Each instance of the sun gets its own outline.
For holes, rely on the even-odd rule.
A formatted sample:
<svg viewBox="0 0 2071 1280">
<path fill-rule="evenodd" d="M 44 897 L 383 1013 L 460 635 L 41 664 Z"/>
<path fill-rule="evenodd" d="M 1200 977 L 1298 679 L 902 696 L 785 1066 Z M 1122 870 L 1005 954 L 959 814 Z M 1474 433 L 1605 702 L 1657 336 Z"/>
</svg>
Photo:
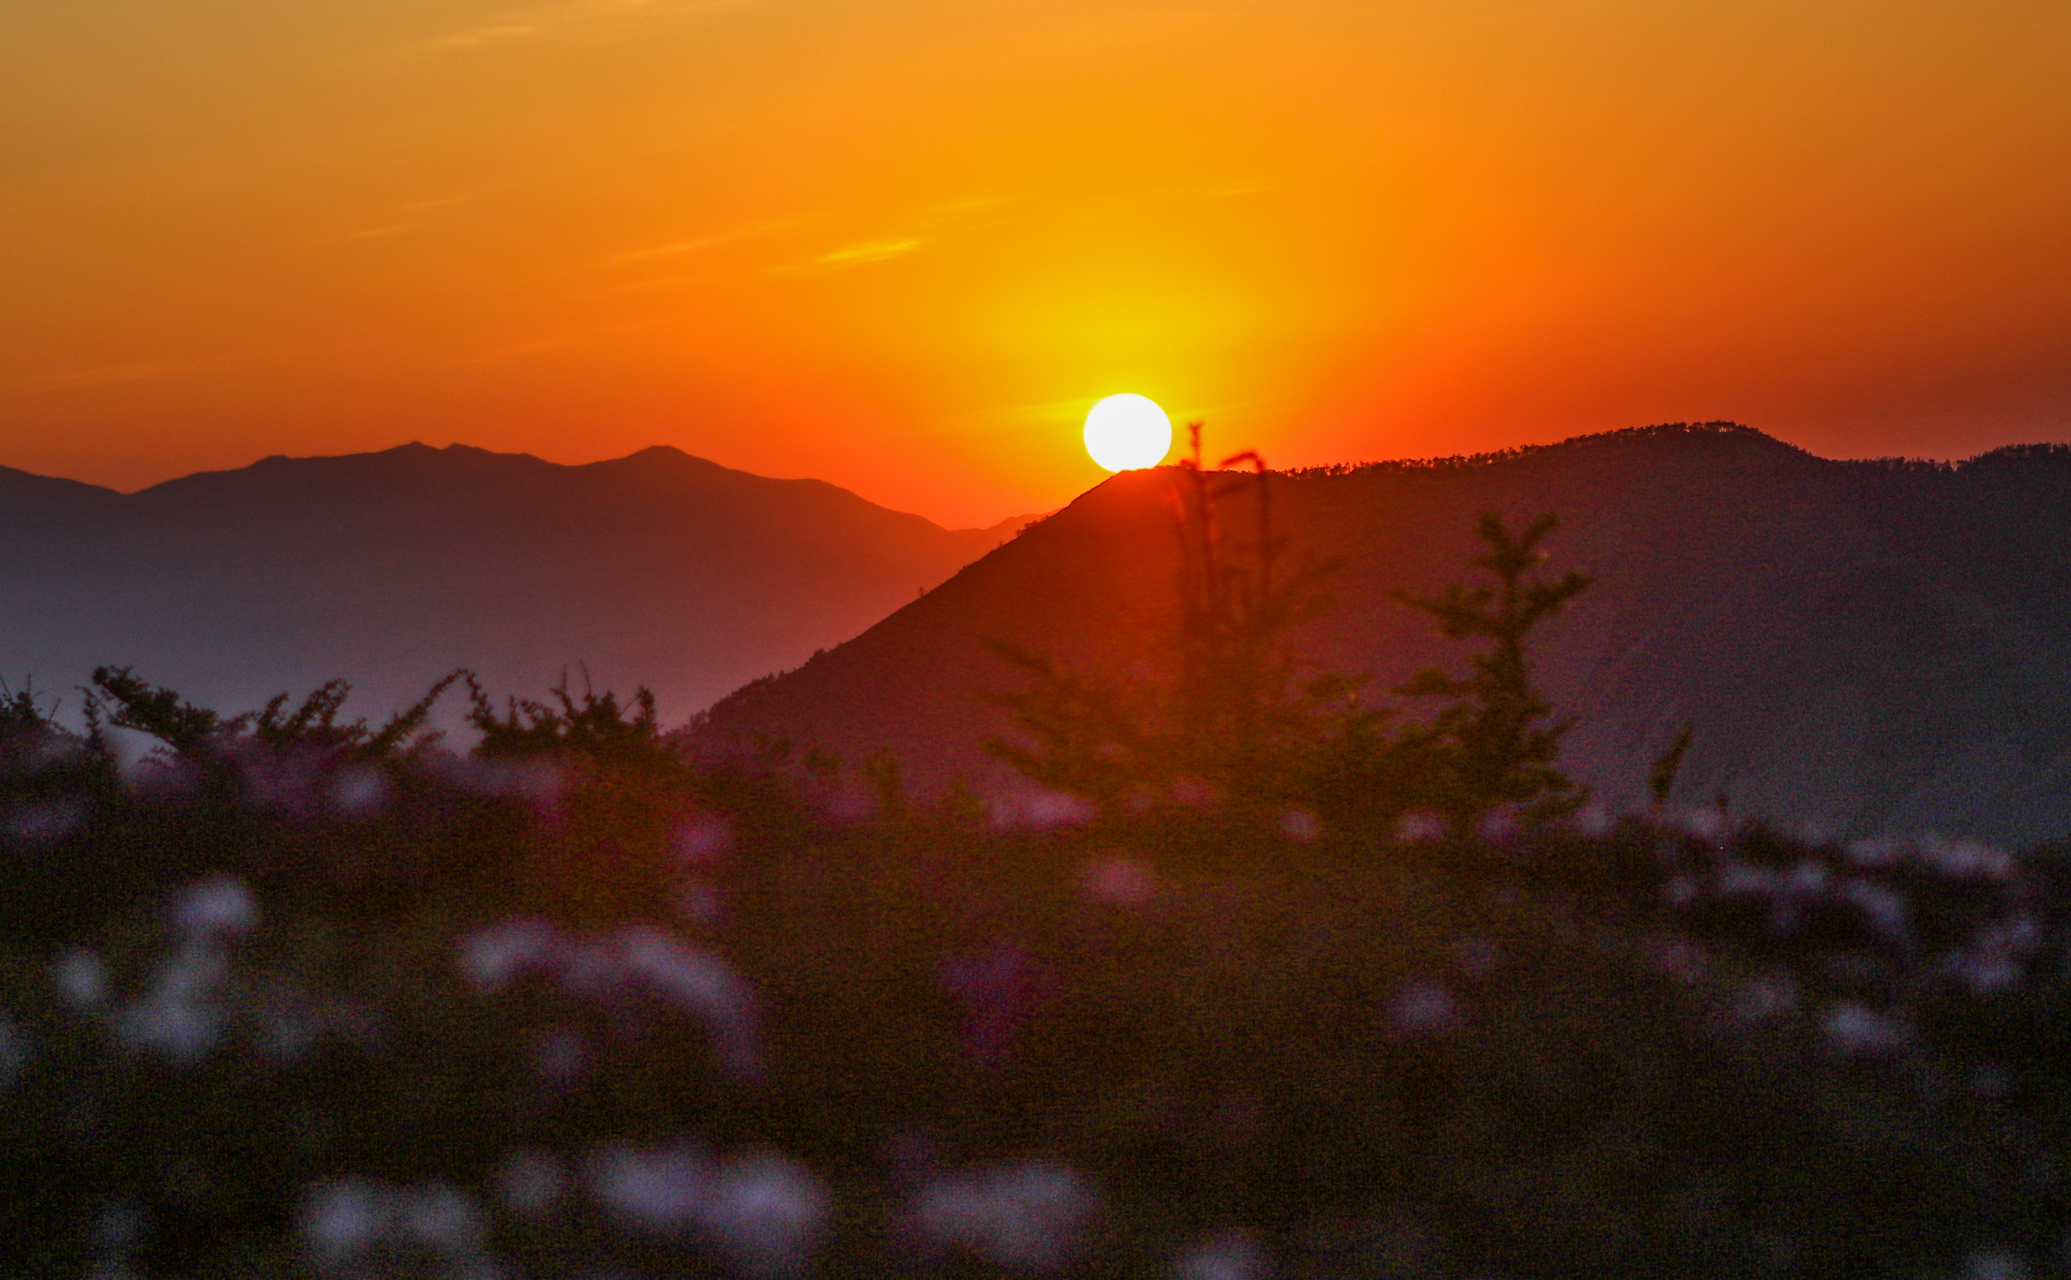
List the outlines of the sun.
<svg viewBox="0 0 2071 1280">
<path fill-rule="evenodd" d="M 1169 417 L 1154 401 L 1137 394 L 1126 393 L 1109 396 L 1094 404 L 1085 418 L 1084 439 L 1086 450 L 1097 464 L 1112 472 L 1155 466 L 1163 461 L 1172 444 L 1172 427 Z"/>
</svg>

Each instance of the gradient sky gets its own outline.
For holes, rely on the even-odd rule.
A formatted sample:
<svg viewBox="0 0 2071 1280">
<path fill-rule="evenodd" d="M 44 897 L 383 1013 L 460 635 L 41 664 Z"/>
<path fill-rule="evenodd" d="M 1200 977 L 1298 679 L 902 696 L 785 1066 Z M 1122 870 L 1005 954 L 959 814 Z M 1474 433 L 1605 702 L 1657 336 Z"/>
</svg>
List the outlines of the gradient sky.
<svg viewBox="0 0 2071 1280">
<path fill-rule="evenodd" d="M 2004 442 L 2071 438 L 2071 13 L 2064 0 L 1720 0 L 1218 0 L 1149 4 L 1114 0 L 24 0 L 0 8 L 0 464 L 127 487 L 258 458 L 458 441 L 582 462 L 661 442 L 762 474 L 819 476 L 953 525 L 1057 506 L 1101 476 L 1077 443 L 1080 416 L 1096 397 L 1128 389 L 1210 422 L 1214 445 L 1258 448 L 1276 465 L 1474 451 L 1662 420 L 1735 418 L 1824 454 L 1963 456 Z"/>
</svg>

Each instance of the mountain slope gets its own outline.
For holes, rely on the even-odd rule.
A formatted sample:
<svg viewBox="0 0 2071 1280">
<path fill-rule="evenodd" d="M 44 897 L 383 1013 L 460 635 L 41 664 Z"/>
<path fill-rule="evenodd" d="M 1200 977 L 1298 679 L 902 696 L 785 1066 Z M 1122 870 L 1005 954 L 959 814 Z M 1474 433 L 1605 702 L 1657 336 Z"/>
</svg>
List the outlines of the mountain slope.
<svg viewBox="0 0 2071 1280">
<path fill-rule="evenodd" d="M 1383 689 L 1424 665 L 1461 656 L 1417 614 L 1391 601 L 1390 587 L 1429 591 L 1464 577 L 1475 514 L 1496 509 L 1515 524 L 1550 510 L 1564 522 L 1552 543 L 1555 568 L 1587 567 L 1599 583 L 1546 628 L 1539 673 L 1560 707 L 1578 717 L 1568 762 L 1614 805 L 1636 805 L 1649 763 L 1686 721 L 1698 731 L 1677 796 L 1686 803 L 1726 796 L 1733 811 L 1841 833 L 1937 830 L 2019 841 L 2071 833 L 2071 449 L 2039 446 L 1999 451 L 1957 466 L 1825 461 L 1740 426 L 1676 426 L 1606 434 L 1482 459 L 1393 464 L 1273 476 L 1275 515 L 1297 554 L 1344 558 L 1335 607 L 1302 635 L 1303 654 L 1320 664 L 1369 673 Z M 1169 471 L 1122 474 L 860 636 L 783 677 L 745 688 L 714 707 L 702 732 L 713 743 L 749 730 L 816 742 L 846 756 L 888 746 L 924 787 L 961 773 L 990 788 L 1014 784 L 978 747 L 1004 721 L 979 695 L 1015 685 L 1015 675 L 982 647 L 987 636 L 1094 666 L 1139 655 L 1170 595 L 1176 549 L 1161 493 Z"/>
<path fill-rule="evenodd" d="M 768 480 L 661 447 L 586 466 L 560 466 L 525 455 L 411 445 L 378 453 L 326 458 L 269 458 L 244 469 L 187 476 L 131 495 L 6 471 L 0 479 L 0 672 L 58 690 L 80 682 L 96 662 L 134 663 L 140 674 L 212 704 L 237 708 L 338 675 L 354 680 L 369 712 L 404 703 L 452 667 L 474 666 L 492 689 L 534 694 L 583 663 L 600 684 L 650 683 L 668 715 L 681 717 L 743 682 L 854 634 L 1010 536 L 1013 526 L 952 532 L 816 480 Z"/>
</svg>

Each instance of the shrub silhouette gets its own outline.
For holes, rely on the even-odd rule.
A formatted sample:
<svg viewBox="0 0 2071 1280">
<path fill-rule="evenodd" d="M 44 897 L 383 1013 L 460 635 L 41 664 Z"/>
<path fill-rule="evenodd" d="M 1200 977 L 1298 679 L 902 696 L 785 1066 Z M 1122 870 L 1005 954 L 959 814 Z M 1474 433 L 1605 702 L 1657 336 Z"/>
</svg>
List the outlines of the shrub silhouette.
<svg viewBox="0 0 2071 1280">
<path fill-rule="evenodd" d="M 1495 513 L 1483 513 L 1476 532 L 1488 549 L 1470 563 L 1496 576 L 1496 585 L 1452 586 L 1436 598 L 1399 593 L 1397 598 L 1431 615 L 1447 638 L 1489 640 L 1489 650 L 1470 659 L 1470 674 L 1462 680 L 1439 669 L 1426 669 L 1395 690 L 1403 696 L 1446 700 L 1429 725 L 1407 731 L 1397 745 L 1420 765 L 1433 807 L 1462 824 L 1470 824 L 1496 806 L 1513 806 L 1529 821 L 1569 814 L 1587 800 L 1586 793 L 1557 767 L 1559 744 L 1573 721 L 1551 720 L 1552 708 L 1532 683 L 1527 642 L 1534 627 L 1592 584 L 1589 575 L 1572 571 L 1549 583 L 1531 573 L 1547 558 L 1539 546 L 1558 523 L 1554 514 L 1543 515 L 1514 536 Z"/>
<path fill-rule="evenodd" d="M 1294 630 L 1331 606 L 1326 584 L 1340 563 L 1322 560 L 1285 572 L 1286 541 L 1273 533 L 1267 470 L 1255 452 L 1228 458 L 1221 467 L 1250 463 L 1249 475 L 1216 476 L 1201 464 L 1199 423 L 1170 496 L 1181 551 L 1175 625 L 1162 641 L 1160 676 L 1144 679 L 1078 669 L 997 641 L 994 649 L 1033 680 L 1029 687 L 996 697 L 1027 741 L 989 740 L 988 750 L 1043 786 L 1085 798 L 1110 815 L 1200 798 L 1276 814 L 1293 805 L 1313 807 L 1330 820 L 1378 823 L 1420 810 L 1442 815 L 1463 831 L 1499 807 L 1532 824 L 1571 813 L 1587 795 L 1557 767 L 1559 741 L 1568 730 L 1530 680 L 1529 640 L 1534 628 L 1591 584 L 1577 571 L 1548 582 L 1535 575 L 1556 518 L 1544 515 L 1514 536 L 1495 513 L 1484 513 L 1476 530 L 1486 549 L 1469 564 L 1495 576 L 1494 585 L 1454 586 L 1435 598 L 1396 593 L 1400 601 L 1431 614 L 1449 639 L 1489 641 L 1463 678 L 1428 669 L 1393 690 L 1400 696 L 1445 701 L 1427 722 L 1393 729 L 1393 709 L 1360 704 L 1364 679 L 1325 671 L 1298 678 Z M 1232 537 L 1230 503 L 1239 494 L 1249 496 L 1255 532 L 1248 541 Z"/>
</svg>

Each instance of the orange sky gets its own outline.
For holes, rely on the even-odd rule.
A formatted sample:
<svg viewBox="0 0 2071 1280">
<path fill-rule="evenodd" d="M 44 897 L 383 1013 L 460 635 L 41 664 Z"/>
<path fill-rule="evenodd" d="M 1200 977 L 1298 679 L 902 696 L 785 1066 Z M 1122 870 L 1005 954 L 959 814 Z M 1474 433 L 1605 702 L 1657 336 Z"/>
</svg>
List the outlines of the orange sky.
<svg viewBox="0 0 2071 1280">
<path fill-rule="evenodd" d="M 0 464 L 127 487 L 261 457 L 458 441 L 582 462 L 661 442 L 767 475 L 815 475 L 954 525 L 1056 506 L 1101 476 L 1077 443 L 1080 414 L 1099 395 L 1137 390 L 1279 465 L 1478 450 L 1664 420 L 1736 418 L 1826 454 L 1968 454 L 2003 442 L 2071 438 L 2071 12 L 2061 0 L 1339 0 L 354 0 L 72 0 L 0 7 Z"/>
</svg>

